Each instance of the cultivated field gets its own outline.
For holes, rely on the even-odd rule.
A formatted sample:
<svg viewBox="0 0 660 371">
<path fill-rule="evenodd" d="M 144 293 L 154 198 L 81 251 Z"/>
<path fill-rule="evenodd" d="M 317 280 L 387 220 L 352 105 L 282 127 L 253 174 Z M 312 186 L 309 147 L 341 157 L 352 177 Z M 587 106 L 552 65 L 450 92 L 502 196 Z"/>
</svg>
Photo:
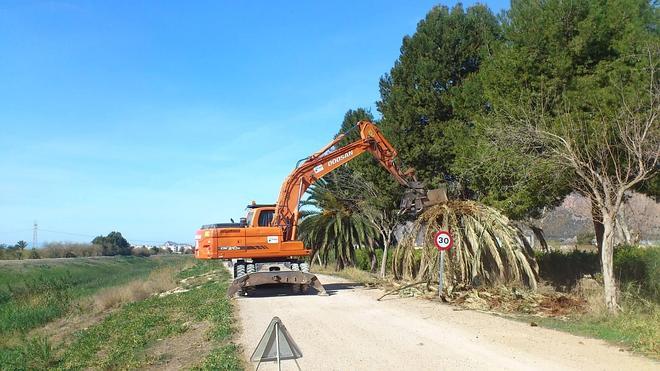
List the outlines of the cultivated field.
<svg viewBox="0 0 660 371">
<path fill-rule="evenodd" d="M 225 295 L 228 275 L 218 262 L 197 262 L 187 256 L 162 256 L 148 258 L 126 257 L 98 258 L 52 259 L 0 263 L 0 369 L 87 368 L 121 369 L 132 368 L 161 368 L 242 369 L 236 349 L 229 341 L 233 332 L 231 306 Z"/>
</svg>

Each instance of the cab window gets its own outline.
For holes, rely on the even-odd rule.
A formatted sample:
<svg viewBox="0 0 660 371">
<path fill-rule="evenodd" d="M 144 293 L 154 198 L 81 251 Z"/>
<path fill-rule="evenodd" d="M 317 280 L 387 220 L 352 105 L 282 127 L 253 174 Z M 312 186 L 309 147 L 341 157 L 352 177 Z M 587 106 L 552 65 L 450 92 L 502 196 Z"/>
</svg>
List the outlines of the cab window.
<svg viewBox="0 0 660 371">
<path fill-rule="evenodd" d="M 262 211 L 261 211 L 259 216 L 258 225 L 263 227 L 270 226 L 273 219 L 274 214 L 274 210 L 264 210 Z"/>
<path fill-rule="evenodd" d="M 246 217 L 247 222 L 247 226 L 250 227 L 252 226 L 252 221 L 254 212 L 253 210 L 249 210 Z"/>
</svg>

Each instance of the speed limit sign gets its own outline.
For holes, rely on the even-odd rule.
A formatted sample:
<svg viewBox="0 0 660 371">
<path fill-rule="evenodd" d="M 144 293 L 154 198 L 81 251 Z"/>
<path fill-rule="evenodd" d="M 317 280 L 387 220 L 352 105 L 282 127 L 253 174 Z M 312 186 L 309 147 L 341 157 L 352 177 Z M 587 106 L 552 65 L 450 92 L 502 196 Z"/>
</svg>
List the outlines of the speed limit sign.
<svg viewBox="0 0 660 371">
<path fill-rule="evenodd" d="M 449 232 L 440 230 L 435 235 L 434 241 L 436 246 L 439 251 L 445 251 L 450 250 L 453 244 L 453 240 Z"/>
</svg>

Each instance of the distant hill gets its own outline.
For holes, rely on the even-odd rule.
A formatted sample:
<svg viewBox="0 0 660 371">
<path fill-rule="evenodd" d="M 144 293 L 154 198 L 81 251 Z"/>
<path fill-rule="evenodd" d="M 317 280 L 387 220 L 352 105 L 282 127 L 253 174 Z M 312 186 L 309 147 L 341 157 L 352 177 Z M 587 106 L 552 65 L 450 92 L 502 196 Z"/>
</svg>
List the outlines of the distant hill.
<svg viewBox="0 0 660 371">
<path fill-rule="evenodd" d="M 561 205 L 545 214 L 538 222 L 543 229 L 547 239 L 564 240 L 575 238 L 576 236 L 593 234 L 593 224 L 591 214 L 591 205 L 588 199 L 575 193 L 568 196 Z M 624 208 L 623 213 L 626 223 L 631 235 L 636 236 L 640 240 L 660 240 L 660 203 L 642 194 L 631 192 Z"/>
</svg>

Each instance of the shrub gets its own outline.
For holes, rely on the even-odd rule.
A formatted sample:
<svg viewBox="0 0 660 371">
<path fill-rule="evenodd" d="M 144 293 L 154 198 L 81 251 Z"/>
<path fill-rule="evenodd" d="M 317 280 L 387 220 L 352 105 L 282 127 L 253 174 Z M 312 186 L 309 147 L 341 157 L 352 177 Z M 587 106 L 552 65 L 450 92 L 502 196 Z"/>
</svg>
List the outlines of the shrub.
<svg viewBox="0 0 660 371">
<path fill-rule="evenodd" d="M 581 232 L 583 233 L 579 233 L 576 237 L 576 243 L 579 245 L 591 245 L 596 235 L 592 232 Z"/>
<path fill-rule="evenodd" d="M 660 301 L 660 246 L 649 247 L 629 246 L 616 247 L 614 254 L 614 269 L 616 277 L 622 287 L 632 285 L 638 288 L 641 294 L 656 301 Z M 588 252 L 575 250 L 570 252 L 553 251 L 549 252 L 537 252 L 537 258 L 541 278 L 549 282 L 557 288 L 572 289 L 581 277 L 585 275 L 597 275 L 600 271 L 600 259 L 597 252 Z"/>
<path fill-rule="evenodd" d="M 600 272 L 600 262 L 597 252 L 588 252 L 576 250 L 568 252 L 563 252 L 554 250 L 549 252 L 537 252 L 536 259 L 539 266 L 539 274 L 541 278 L 549 282 L 556 287 L 562 287 L 566 289 L 570 289 L 574 287 L 580 278 L 586 275 L 593 275 Z"/>
<path fill-rule="evenodd" d="M 144 257 L 148 257 L 153 253 L 147 248 L 136 248 L 132 249 L 131 253 L 133 256 Z"/>
<path fill-rule="evenodd" d="M 637 286 L 643 295 L 660 302 L 660 246 L 652 247 L 624 246 L 615 250 L 614 259 L 614 268 L 616 277 L 622 283 Z"/>
<path fill-rule="evenodd" d="M 39 253 L 42 258 L 63 258 L 84 257 L 101 255 L 101 248 L 95 245 L 83 243 L 57 242 L 48 242 L 43 248 L 38 250 Z"/>
<path fill-rule="evenodd" d="M 369 271 L 370 271 L 370 267 L 371 263 L 368 251 L 366 249 L 362 248 L 356 248 L 355 251 L 355 263 L 356 267 L 362 270 Z"/>
</svg>

